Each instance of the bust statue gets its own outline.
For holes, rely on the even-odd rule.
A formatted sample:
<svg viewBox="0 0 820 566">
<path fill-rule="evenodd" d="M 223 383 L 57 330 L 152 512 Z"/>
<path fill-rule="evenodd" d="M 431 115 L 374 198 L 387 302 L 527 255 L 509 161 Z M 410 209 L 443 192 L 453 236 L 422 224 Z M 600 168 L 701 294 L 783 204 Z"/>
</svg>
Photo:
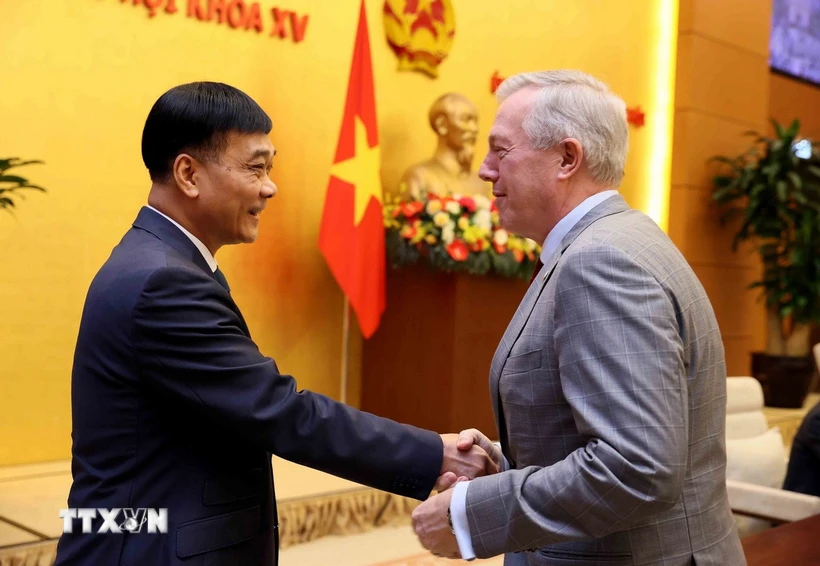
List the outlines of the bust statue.
<svg viewBox="0 0 820 566">
<path fill-rule="evenodd" d="M 410 167 L 404 174 L 400 182 L 402 196 L 420 200 L 430 193 L 440 196 L 461 195 L 489 195 L 490 186 L 471 171 L 478 129 L 478 116 L 476 107 L 463 95 L 456 93 L 447 93 L 437 99 L 429 109 L 429 124 L 438 137 L 438 143 L 434 155 L 429 159 Z"/>
</svg>

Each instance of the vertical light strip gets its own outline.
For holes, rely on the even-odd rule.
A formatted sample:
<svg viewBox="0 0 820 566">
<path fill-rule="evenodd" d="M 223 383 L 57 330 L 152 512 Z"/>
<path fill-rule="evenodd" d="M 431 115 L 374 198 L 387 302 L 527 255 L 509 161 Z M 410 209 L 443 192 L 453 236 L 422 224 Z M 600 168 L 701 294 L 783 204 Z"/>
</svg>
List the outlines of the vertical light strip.
<svg viewBox="0 0 820 566">
<path fill-rule="evenodd" d="M 650 135 L 649 162 L 646 170 L 648 177 L 646 186 L 648 190 L 645 211 L 666 232 L 668 223 L 673 133 L 675 80 L 676 74 L 676 56 L 678 33 L 678 0 L 657 0 L 657 42 L 655 46 L 653 100 L 654 116 L 649 120 Z"/>
</svg>

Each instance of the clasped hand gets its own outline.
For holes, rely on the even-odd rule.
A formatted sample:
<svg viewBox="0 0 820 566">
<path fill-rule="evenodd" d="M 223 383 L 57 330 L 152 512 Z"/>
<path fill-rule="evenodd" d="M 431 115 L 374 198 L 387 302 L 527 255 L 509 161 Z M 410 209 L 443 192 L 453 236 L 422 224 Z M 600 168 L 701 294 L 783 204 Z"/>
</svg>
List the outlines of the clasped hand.
<svg viewBox="0 0 820 566">
<path fill-rule="evenodd" d="M 447 514 L 453 494 L 451 487 L 460 481 L 464 481 L 499 472 L 502 468 L 503 456 L 499 448 L 477 429 L 467 429 L 458 435 L 452 434 L 441 435 L 444 446 L 444 455 L 441 473 L 434 489 L 441 492 L 424 502 L 412 513 L 412 526 L 421 544 L 435 555 L 450 558 L 460 558 L 459 547 L 448 521 Z"/>
</svg>

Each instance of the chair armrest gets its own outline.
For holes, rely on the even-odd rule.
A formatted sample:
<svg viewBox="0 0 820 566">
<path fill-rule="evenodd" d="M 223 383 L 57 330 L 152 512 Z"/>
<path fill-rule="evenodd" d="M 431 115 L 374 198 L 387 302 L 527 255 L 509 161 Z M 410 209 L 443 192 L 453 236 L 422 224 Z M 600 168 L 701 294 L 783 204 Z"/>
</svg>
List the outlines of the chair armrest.
<svg viewBox="0 0 820 566">
<path fill-rule="evenodd" d="M 736 514 L 779 522 L 790 522 L 800 520 L 820 513 L 820 497 L 808 495 L 732 480 L 727 480 L 727 488 L 731 510 Z"/>
</svg>

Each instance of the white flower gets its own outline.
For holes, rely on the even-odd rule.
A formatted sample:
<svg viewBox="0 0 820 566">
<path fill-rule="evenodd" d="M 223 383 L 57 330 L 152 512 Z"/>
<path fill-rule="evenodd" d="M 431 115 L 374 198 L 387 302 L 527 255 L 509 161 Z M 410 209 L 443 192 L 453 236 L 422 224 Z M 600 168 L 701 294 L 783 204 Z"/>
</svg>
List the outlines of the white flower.
<svg viewBox="0 0 820 566">
<path fill-rule="evenodd" d="M 491 202 L 486 196 L 480 195 L 472 196 L 478 210 L 489 210 L 491 206 Z"/>
<path fill-rule="evenodd" d="M 443 227 L 441 235 L 441 241 L 446 245 L 451 244 L 454 239 L 455 234 L 454 233 L 455 225 L 451 220 L 448 224 Z"/>
<path fill-rule="evenodd" d="M 473 217 L 473 223 L 482 229 L 488 231 L 492 228 L 492 222 L 491 215 L 489 209 L 481 209 L 477 210 Z"/>
<path fill-rule="evenodd" d="M 448 201 L 446 205 L 446 211 L 450 213 L 451 214 L 459 214 L 461 211 L 461 206 L 458 202 L 454 201 Z"/>
<path fill-rule="evenodd" d="M 498 245 L 506 245 L 509 239 L 509 235 L 507 231 L 503 229 L 499 229 L 494 233 L 493 238 L 494 243 Z"/>
<path fill-rule="evenodd" d="M 443 211 L 438 211 L 440 212 L 435 213 L 433 217 L 433 222 L 435 226 L 439 227 L 443 227 L 449 222 L 451 222 L 447 213 Z"/>
</svg>

